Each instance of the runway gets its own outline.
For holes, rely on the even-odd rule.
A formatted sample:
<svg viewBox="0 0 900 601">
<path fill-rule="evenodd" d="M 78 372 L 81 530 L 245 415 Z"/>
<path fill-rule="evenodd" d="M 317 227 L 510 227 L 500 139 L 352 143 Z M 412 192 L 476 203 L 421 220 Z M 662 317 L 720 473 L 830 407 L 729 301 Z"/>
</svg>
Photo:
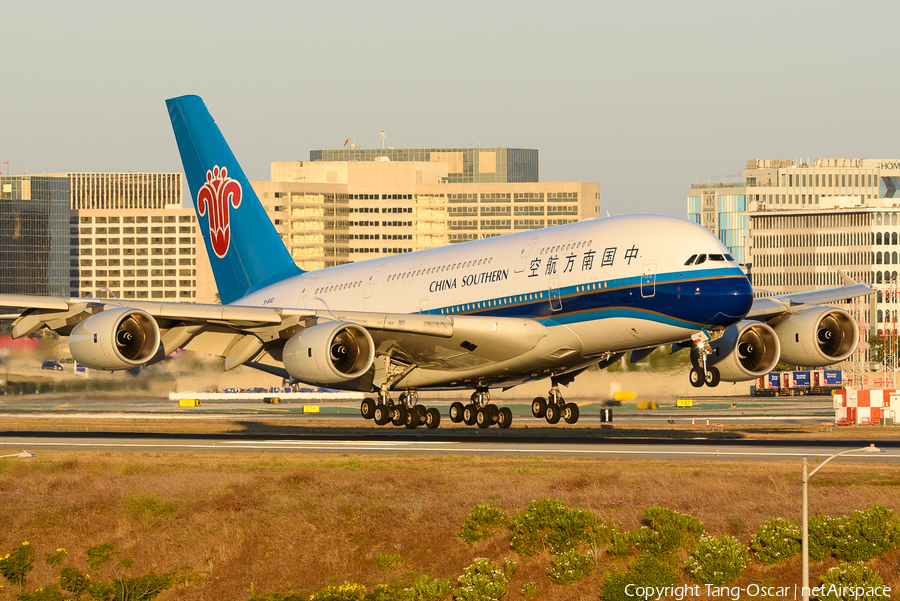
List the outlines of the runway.
<svg viewBox="0 0 900 601">
<path fill-rule="evenodd" d="M 467 435 L 430 437 L 411 434 L 399 436 L 357 435 L 330 436 L 318 434 L 279 436 L 168 435 L 120 433 L 74 433 L 2 432 L 0 436 L 0 450 L 25 450 L 39 454 L 41 450 L 138 452 L 285 453 L 336 455 L 344 454 L 421 455 L 528 456 L 636 459 L 664 459 L 688 461 L 765 461 L 797 459 L 801 457 L 825 457 L 850 448 L 868 447 L 871 442 L 862 440 L 822 441 L 749 441 L 694 439 L 689 441 L 581 438 L 574 436 L 552 438 L 530 437 L 520 435 L 487 437 Z M 895 464 L 900 462 L 900 441 L 877 441 L 876 446 L 885 452 L 848 454 L 843 460 Z"/>
<path fill-rule="evenodd" d="M 26 418 L 37 424 L 23 430 L 0 431 L 0 455 L 24 449 L 31 452 L 60 451 L 267 453 L 422 455 L 536 456 L 594 458 L 747 461 L 788 460 L 801 457 L 824 457 L 851 448 L 861 448 L 875 442 L 885 453 L 849 455 L 844 460 L 895 463 L 900 459 L 900 437 L 893 438 L 884 430 L 884 440 L 873 440 L 877 432 L 860 428 L 853 436 L 815 437 L 800 441 L 784 435 L 777 440 L 753 440 L 744 435 L 748 427 L 761 427 L 786 434 L 804 429 L 807 433 L 833 416 L 830 397 L 761 399 L 752 397 L 698 398 L 692 409 L 663 406 L 651 411 L 638 410 L 635 406 L 614 407 L 614 430 L 601 430 L 599 403 L 585 403 L 578 426 L 552 425 L 531 416 L 529 399 L 508 399 L 514 415 L 513 428 L 481 430 L 450 423 L 446 413 L 450 401 L 431 401 L 426 404 L 439 407 L 445 421 L 438 430 L 375 427 L 361 418 L 356 403 L 320 403 L 318 413 L 304 414 L 302 404 L 270 405 L 260 403 L 210 403 L 200 407 L 180 408 L 162 399 L 71 399 L 64 401 L 34 396 L 6 397 L 0 403 L 0 429 L 6 419 Z M 206 429 L 189 426 L 185 422 L 229 423 L 228 428 Z M 101 422 L 118 424 L 102 433 L 96 425 Z M 724 432 L 714 432 L 707 424 L 722 423 Z M 73 432 L 73 422 L 89 430 Z"/>
</svg>

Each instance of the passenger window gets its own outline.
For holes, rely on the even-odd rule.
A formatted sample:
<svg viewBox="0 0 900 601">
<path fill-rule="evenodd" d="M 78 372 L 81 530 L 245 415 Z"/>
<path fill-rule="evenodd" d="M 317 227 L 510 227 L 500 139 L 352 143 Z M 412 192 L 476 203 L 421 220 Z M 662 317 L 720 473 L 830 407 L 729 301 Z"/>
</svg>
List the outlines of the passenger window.
<svg viewBox="0 0 900 601">
<path fill-rule="evenodd" d="M 719 254 L 710 254 L 708 258 L 712 261 L 723 261 L 725 260 L 723 255 Z"/>
<path fill-rule="evenodd" d="M 685 266 L 689 266 L 693 264 L 697 256 L 698 255 L 694 254 L 684 263 Z"/>
<path fill-rule="evenodd" d="M 694 264 L 698 265 L 701 264 L 705 262 L 707 257 L 706 256 L 705 254 L 701 254 L 697 259 L 696 263 Z"/>
</svg>

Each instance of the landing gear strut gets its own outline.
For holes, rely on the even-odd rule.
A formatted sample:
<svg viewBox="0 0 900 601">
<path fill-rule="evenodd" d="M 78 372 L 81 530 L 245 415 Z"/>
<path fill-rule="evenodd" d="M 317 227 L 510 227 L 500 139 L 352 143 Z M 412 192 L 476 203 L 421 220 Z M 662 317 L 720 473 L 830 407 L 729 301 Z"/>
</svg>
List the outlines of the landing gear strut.
<svg viewBox="0 0 900 601">
<path fill-rule="evenodd" d="M 467 425 L 476 425 L 480 428 L 485 429 L 495 424 L 504 429 L 510 427 L 512 420 L 512 414 L 510 409 L 506 407 L 500 408 L 490 402 L 490 394 L 488 388 L 479 388 L 470 396 L 470 403 L 465 405 L 458 401 L 451 404 L 449 413 L 451 420 L 456 423 L 463 422 Z"/>
<path fill-rule="evenodd" d="M 692 368 L 689 375 L 689 379 L 691 386 L 699 388 L 705 384 L 710 387 L 714 387 L 718 385 L 720 381 L 720 372 L 716 367 L 707 365 L 707 357 L 713 352 L 707 340 L 699 339 L 701 340 L 695 340 L 695 344 L 691 347 L 691 358 Z"/>
<path fill-rule="evenodd" d="M 396 426 L 403 426 L 413 430 L 422 424 L 429 429 L 437 429 L 440 424 L 440 412 L 435 408 L 427 408 L 418 404 L 418 395 L 416 390 L 408 390 L 401 393 L 396 404 L 391 398 L 388 390 L 383 389 L 378 392 L 378 399 L 367 398 L 362 401 L 359 411 L 364 419 L 373 419 L 377 425 L 385 425 L 389 422 Z"/>
<path fill-rule="evenodd" d="M 579 411 L 578 406 L 574 403 L 566 403 L 561 394 L 555 379 L 551 379 L 552 386 L 546 399 L 542 397 L 537 397 L 532 400 L 532 412 L 534 417 L 539 418 L 544 417 L 549 424 L 556 424 L 563 418 L 566 423 L 573 424 L 577 422 L 579 417 Z"/>
</svg>

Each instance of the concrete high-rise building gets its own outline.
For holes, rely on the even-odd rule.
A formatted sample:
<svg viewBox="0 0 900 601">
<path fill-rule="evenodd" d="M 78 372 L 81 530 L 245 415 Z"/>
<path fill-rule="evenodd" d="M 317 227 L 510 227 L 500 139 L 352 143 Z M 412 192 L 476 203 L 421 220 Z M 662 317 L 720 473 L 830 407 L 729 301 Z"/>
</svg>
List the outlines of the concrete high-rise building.
<svg viewBox="0 0 900 601">
<path fill-rule="evenodd" d="M 71 212 L 71 296 L 193 302 L 212 303 L 217 299 L 206 250 L 198 231 L 194 210 L 175 205 L 164 209 L 84 209 Z"/>
<path fill-rule="evenodd" d="M 182 173 L 134 173 L 130 172 L 112 173 L 65 173 L 50 174 L 55 177 L 66 177 L 69 181 L 70 205 L 71 210 L 92 209 L 162 209 L 173 205 L 182 206 Z"/>
<path fill-rule="evenodd" d="M 442 163 L 447 165 L 447 171 L 440 183 L 535 183 L 539 181 L 539 154 L 537 149 L 507 148 L 497 147 L 493 148 L 472 147 L 468 148 L 388 149 L 353 149 L 310 150 L 310 162 L 322 161 L 334 163 L 384 161 L 401 162 Z"/>
<path fill-rule="evenodd" d="M 193 208 L 182 208 L 182 177 L 180 173 L 59 173 L 46 176 L 22 176 L 33 181 L 52 181 L 57 190 L 56 197 L 64 227 L 59 252 L 63 258 L 62 280 L 53 293 L 60 296 L 161 300 L 209 303 L 216 302 L 216 289 Z"/>
<path fill-rule="evenodd" d="M 751 266 L 750 275 L 753 285 L 775 295 L 841 285 L 839 270 L 859 281 L 886 287 L 897 282 L 900 246 L 900 161 L 881 159 L 819 159 L 804 162 L 788 160 L 753 160 L 747 161 L 742 183 L 710 184 L 692 187 L 688 197 L 688 217 L 716 232 L 726 245 L 728 224 L 737 224 L 744 234 L 731 239 Z M 863 318 L 872 330 L 883 328 L 890 309 L 884 302 L 884 290 L 878 290 Z"/>
<path fill-rule="evenodd" d="M 68 248 L 69 196 L 68 180 L 64 178 L 39 175 L 0 176 L 0 293 L 14 294 L 66 296 L 69 290 L 69 252 Z"/>
<path fill-rule="evenodd" d="M 600 184 L 591 182 L 469 183 L 448 183 L 452 163 L 438 161 L 433 153 L 428 161 L 394 161 L 390 160 L 285 162 L 272 163 L 272 181 L 252 184 L 294 259 L 302 269 L 311 270 L 356 261 L 572 222 L 599 215 Z"/>
</svg>

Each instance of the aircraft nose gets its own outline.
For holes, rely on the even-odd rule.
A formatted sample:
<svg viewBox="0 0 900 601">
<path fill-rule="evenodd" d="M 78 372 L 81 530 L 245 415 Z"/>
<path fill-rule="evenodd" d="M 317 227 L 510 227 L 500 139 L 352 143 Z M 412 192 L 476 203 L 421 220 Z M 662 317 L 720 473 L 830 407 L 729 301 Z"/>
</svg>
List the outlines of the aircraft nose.
<svg viewBox="0 0 900 601">
<path fill-rule="evenodd" d="M 717 290 L 710 291 L 716 300 L 715 311 L 708 322 L 709 325 L 727 327 L 732 325 L 743 319 L 751 309 L 753 298 L 752 287 L 747 277 L 732 277 L 719 280 Z"/>
</svg>

